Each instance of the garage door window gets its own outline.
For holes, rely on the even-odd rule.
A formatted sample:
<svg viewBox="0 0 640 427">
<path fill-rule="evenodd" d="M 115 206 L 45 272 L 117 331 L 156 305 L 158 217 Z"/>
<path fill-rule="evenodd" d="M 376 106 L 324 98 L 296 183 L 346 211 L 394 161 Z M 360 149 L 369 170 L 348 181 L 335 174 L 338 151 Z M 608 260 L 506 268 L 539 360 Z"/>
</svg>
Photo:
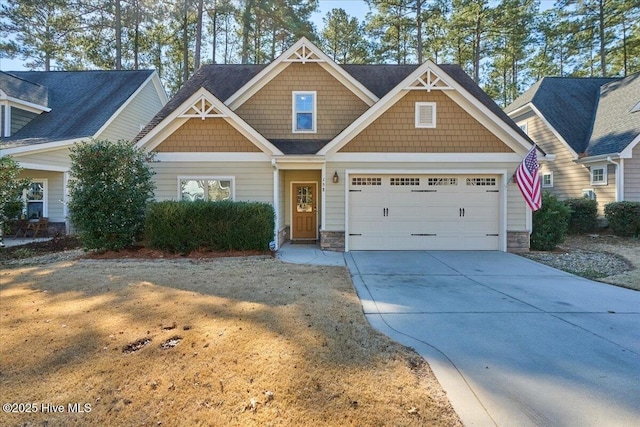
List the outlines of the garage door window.
<svg viewBox="0 0 640 427">
<path fill-rule="evenodd" d="M 428 178 L 427 183 L 428 186 L 454 186 L 458 185 L 458 179 L 456 178 Z"/>
<path fill-rule="evenodd" d="M 476 177 L 472 178 L 466 178 L 466 185 L 469 186 L 495 186 L 496 184 L 496 178 L 483 178 Z"/>
<path fill-rule="evenodd" d="M 420 184 L 420 179 L 418 178 L 408 178 L 402 177 L 400 178 L 391 178 L 390 184 L 393 186 L 419 186 Z"/>
<path fill-rule="evenodd" d="M 371 177 L 355 177 L 353 178 L 352 179 L 352 185 L 355 186 L 361 186 L 368 185 L 381 186 L 382 184 L 382 180 L 381 178 Z"/>
</svg>

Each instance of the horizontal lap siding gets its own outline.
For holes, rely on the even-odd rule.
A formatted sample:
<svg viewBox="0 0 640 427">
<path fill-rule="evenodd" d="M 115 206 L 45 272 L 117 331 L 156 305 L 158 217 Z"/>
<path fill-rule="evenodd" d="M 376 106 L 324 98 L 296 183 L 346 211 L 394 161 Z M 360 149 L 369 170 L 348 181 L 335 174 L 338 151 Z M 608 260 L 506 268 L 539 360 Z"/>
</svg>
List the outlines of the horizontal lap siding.
<svg viewBox="0 0 640 427">
<path fill-rule="evenodd" d="M 273 199 L 273 168 L 270 163 L 264 162 L 159 162 L 153 164 L 153 168 L 156 173 L 153 178 L 157 188 L 155 192 L 156 200 L 178 200 L 178 176 L 230 176 L 235 177 L 235 201 L 254 201 L 272 203 Z"/>
<path fill-rule="evenodd" d="M 573 154 L 568 149 L 554 134 L 549 128 L 535 113 L 530 113 L 513 119 L 519 124 L 527 122 L 527 133 L 546 153 L 556 155 L 556 160 L 549 162 L 541 162 L 541 174 L 553 171 L 553 187 L 545 187 L 543 190 L 555 195 L 561 200 L 582 197 L 582 190 L 591 187 L 590 182 L 590 174 L 587 168 L 574 162 Z"/>
<path fill-rule="evenodd" d="M 12 155 L 16 160 L 23 163 L 30 163 L 53 166 L 65 168 L 71 168 L 71 161 L 69 157 L 69 148 L 60 148 L 62 149 L 53 150 L 30 154 L 31 153 Z"/>
<path fill-rule="evenodd" d="M 386 163 L 356 163 L 328 162 L 326 168 L 327 172 L 326 181 L 326 204 L 325 209 L 326 215 L 325 230 L 332 231 L 345 231 L 345 188 L 346 182 L 345 173 L 347 169 L 354 171 L 361 170 L 378 170 L 381 175 L 386 170 L 415 170 L 422 174 L 431 174 L 433 170 L 454 169 L 460 171 L 455 174 L 464 174 L 464 170 L 501 169 L 514 172 L 519 164 L 515 163 L 478 164 L 474 163 L 397 163 L 392 164 Z M 526 210 L 525 203 L 516 185 L 509 180 L 507 195 L 507 231 L 524 231 L 526 227 Z M 341 179 L 337 185 L 332 182 L 332 176 L 335 170 Z"/>
<path fill-rule="evenodd" d="M 454 101 L 441 91 L 428 92 L 419 90 L 409 92 L 341 149 L 340 152 L 425 152 L 438 153 L 509 152 L 513 151 L 488 130 Z M 436 102 L 436 128 L 415 128 L 415 102 Z"/>
<path fill-rule="evenodd" d="M 140 131 L 155 115 L 164 106 L 152 81 L 150 79 L 141 91 L 136 96 L 120 113 L 101 134 L 97 135 L 96 138 L 113 141 L 117 141 L 121 139 L 130 140 L 134 138 Z"/>
<path fill-rule="evenodd" d="M 589 188 L 593 188 L 596 195 L 596 200 L 598 203 L 598 210 L 600 215 L 603 216 L 604 214 L 604 206 L 609 203 L 616 202 L 616 171 L 615 173 L 616 166 L 610 163 L 607 167 L 607 185 L 594 185 Z"/>
<path fill-rule="evenodd" d="M 640 143 L 632 150 L 632 159 L 624 159 L 624 199 L 628 201 L 640 201 Z"/>
<path fill-rule="evenodd" d="M 62 201 L 64 200 L 64 177 L 63 173 L 25 169 L 21 171 L 20 178 L 30 178 L 34 180 L 43 179 L 47 179 L 47 197 L 48 217 L 51 222 L 65 222 L 64 211 L 64 205 Z"/>
</svg>

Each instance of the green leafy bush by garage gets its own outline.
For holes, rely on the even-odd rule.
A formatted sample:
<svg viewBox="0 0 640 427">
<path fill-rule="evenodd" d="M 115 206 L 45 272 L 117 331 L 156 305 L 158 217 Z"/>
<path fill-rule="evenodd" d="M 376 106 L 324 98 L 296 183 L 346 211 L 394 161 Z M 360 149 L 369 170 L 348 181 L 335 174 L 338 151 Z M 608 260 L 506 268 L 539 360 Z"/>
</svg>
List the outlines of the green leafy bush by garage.
<svg viewBox="0 0 640 427">
<path fill-rule="evenodd" d="M 570 208 L 560 201 L 552 194 L 545 192 L 542 196 L 542 208 L 534 212 L 532 217 L 533 227 L 530 243 L 531 249 L 547 251 L 555 249 L 557 245 L 565 240 L 568 228 L 568 224 L 570 215 Z"/>
<path fill-rule="evenodd" d="M 200 249 L 219 251 L 236 250 L 256 250 L 267 251 L 273 238 L 275 215 L 272 205 L 266 203 L 221 201 L 213 202 L 165 201 L 151 204 L 147 216 L 145 228 L 146 243 L 149 247 L 179 253 L 187 253 Z"/>
<path fill-rule="evenodd" d="M 72 162 L 71 169 L 69 215 L 85 249 L 116 250 L 133 245 L 140 240 L 143 235 L 145 216 L 148 204 L 153 198 L 154 184 L 152 180 L 153 172 L 150 166 L 151 156 L 127 141 L 112 142 L 103 140 L 80 143 L 71 149 L 70 157 Z"/>
<path fill-rule="evenodd" d="M 568 225 L 568 233 L 575 234 L 590 232 L 596 230 L 598 226 L 598 206 L 597 201 L 585 198 L 572 198 L 564 201 L 564 204 L 568 206 L 571 210 Z"/>
<path fill-rule="evenodd" d="M 606 204 L 604 210 L 605 216 L 610 228 L 616 235 L 623 236 L 640 236 L 640 202 L 635 202 L 624 201 Z"/>
</svg>

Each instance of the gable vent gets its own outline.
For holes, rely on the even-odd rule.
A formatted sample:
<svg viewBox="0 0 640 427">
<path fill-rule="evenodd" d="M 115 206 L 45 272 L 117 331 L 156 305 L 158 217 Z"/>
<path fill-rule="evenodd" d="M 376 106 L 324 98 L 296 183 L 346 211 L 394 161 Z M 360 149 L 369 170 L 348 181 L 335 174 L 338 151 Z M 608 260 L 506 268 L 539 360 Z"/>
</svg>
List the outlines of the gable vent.
<svg viewBox="0 0 640 427">
<path fill-rule="evenodd" d="M 436 104 L 432 102 L 417 102 L 415 105 L 415 126 L 418 128 L 436 128 Z"/>
</svg>

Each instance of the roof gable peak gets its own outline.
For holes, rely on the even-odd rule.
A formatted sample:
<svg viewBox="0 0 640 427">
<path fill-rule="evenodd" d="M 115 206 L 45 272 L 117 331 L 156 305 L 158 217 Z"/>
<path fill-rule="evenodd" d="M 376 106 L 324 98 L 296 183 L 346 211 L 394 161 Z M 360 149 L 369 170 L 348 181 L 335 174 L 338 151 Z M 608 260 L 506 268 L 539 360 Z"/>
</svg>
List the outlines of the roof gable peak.
<svg viewBox="0 0 640 427">
<path fill-rule="evenodd" d="M 286 69 L 290 64 L 295 63 L 307 64 L 308 63 L 316 63 L 324 69 L 341 83 L 348 88 L 365 103 L 371 106 L 380 99 L 365 86 L 326 55 L 319 48 L 306 38 L 303 37 L 294 44 L 226 100 L 225 104 L 234 111 L 272 80 L 276 76 Z"/>
</svg>

